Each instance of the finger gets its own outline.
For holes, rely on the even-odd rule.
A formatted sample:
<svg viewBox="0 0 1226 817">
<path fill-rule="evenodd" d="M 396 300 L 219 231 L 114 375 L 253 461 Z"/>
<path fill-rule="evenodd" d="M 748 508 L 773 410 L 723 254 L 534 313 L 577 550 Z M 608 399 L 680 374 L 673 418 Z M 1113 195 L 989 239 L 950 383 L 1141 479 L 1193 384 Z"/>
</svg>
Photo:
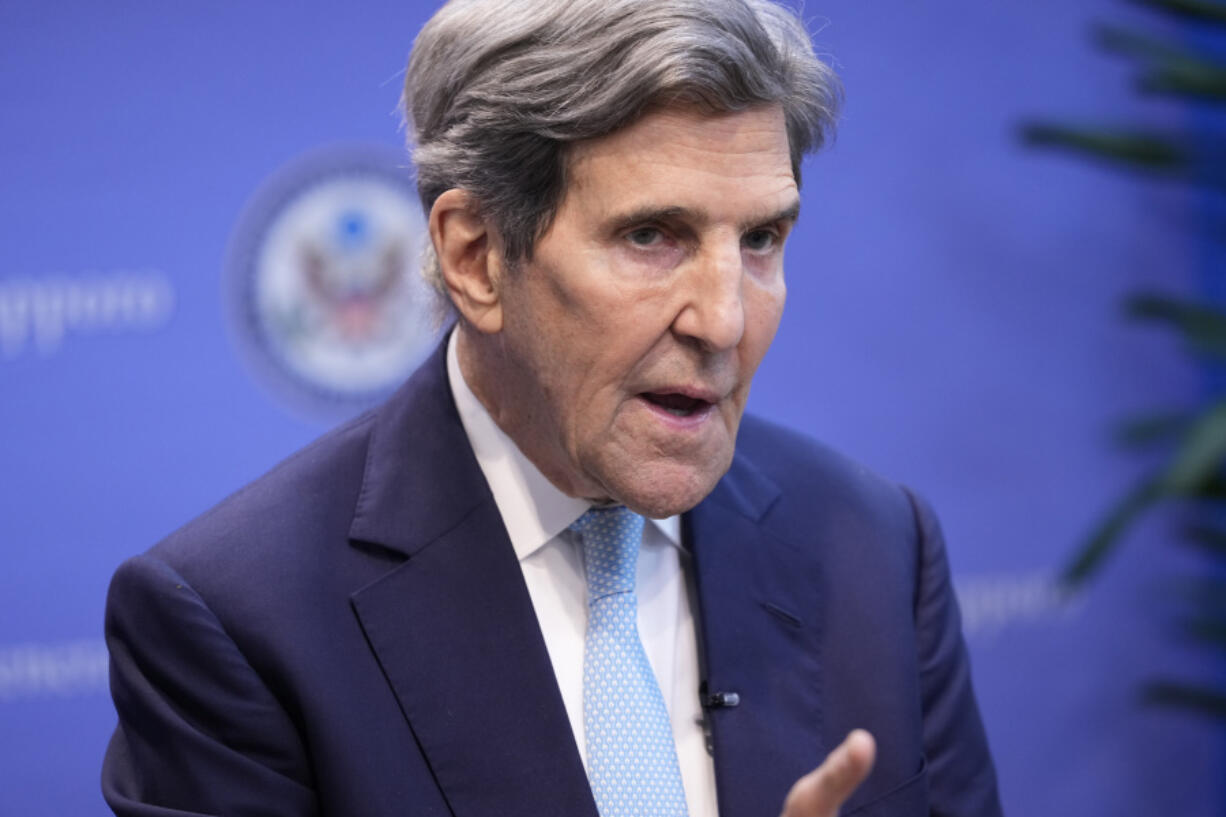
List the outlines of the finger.
<svg viewBox="0 0 1226 817">
<path fill-rule="evenodd" d="M 838 747 L 832 751 L 818 768 L 801 779 L 794 785 L 785 802 L 781 817 L 835 817 L 839 808 L 866 777 L 871 769 L 875 758 L 875 741 L 867 731 L 858 729 L 852 731 Z"/>
</svg>

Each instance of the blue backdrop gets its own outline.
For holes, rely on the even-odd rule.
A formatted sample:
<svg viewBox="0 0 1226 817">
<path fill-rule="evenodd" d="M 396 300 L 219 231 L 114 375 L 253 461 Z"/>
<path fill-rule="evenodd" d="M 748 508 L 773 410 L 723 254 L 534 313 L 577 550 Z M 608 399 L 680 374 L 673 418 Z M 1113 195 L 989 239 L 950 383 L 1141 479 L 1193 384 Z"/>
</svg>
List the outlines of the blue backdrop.
<svg viewBox="0 0 1226 817">
<path fill-rule="evenodd" d="M 1223 750 L 1214 728 L 1190 716 L 1140 707 L 1137 686 L 1159 670 L 1204 677 L 1216 669 L 1170 636 L 1167 584 L 1196 563 L 1167 544 L 1162 519 L 1144 525 L 1090 591 L 1062 605 L 1051 579 L 1074 545 L 1142 467 L 1110 444 L 1109 424 L 1135 410 L 1196 397 L 1201 384 L 1166 338 L 1124 326 L 1117 317 L 1120 294 L 1140 286 L 1195 291 L 1205 257 L 1193 229 L 1201 203 L 1179 190 L 1019 148 L 1013 128 L 1033 114 L 1084 121 L 1179 120 L 1180 110 L 1133 96 L 1124 67 L 1092 52 L 1085 36 L 1092 18 L 1135 19 L 1137 13 L 1112 0 L 1029 0 L 1023 3 L 821 1 L 807 7 L 816 38 L 846 81 L 848 103 L 837 145 L 806 164 L 803 222 L 788 250 L 789 302 L 781 332 L 756 381 L 752 409 L 812 433 L 929 496 L 946 527 L 982 704 L 1010 815 L 1206 816 L 1221 813 Z M 114 568 L 326 428 L 330 421 L 269 384 L 243 343 L 225 269 L 248 202 L 287 164 L 322 151 L 397 149 L 402 139 L 396 109 L 403 60 L 431 2 L 248 4 L 5 0 L 0 6 L 0 538 L 0 815 L 103 815 L 97 768 L 115 718 L 107 696 L 101 617 L 106 584 Z"/>
</svg>

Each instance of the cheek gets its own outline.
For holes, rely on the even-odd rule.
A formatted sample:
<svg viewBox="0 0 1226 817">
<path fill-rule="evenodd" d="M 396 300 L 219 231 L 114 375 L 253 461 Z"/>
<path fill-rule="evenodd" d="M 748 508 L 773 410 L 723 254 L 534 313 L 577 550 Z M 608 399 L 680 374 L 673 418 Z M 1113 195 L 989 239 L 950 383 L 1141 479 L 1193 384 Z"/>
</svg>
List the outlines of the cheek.
<svg viewBox="0 0 1226 817">
<path fill-rule="evenodd" d="M 562 424 L 570 441 L 568 447 L 573 449 L 586 439 L 599 434 L 612 423 L 621 401 L 623 384 L 629 365 L 616 336 L 610 337 L 590 326 L 570 337 L 558 351 L 557 368 L 551 373 L 556 387 L 551 395 L 557 414 L 565 419 Z"/>
<path fill-rule="evenodd" d="M 781 319 L 786 298 L 786 289 L 781 278 L 774 285 L 757 289 L 747 297 L 745 308 L 745 332 L 741 347 L 742 364 L 752 373 L 765 354 L 773 340 Z"/>
</svg>

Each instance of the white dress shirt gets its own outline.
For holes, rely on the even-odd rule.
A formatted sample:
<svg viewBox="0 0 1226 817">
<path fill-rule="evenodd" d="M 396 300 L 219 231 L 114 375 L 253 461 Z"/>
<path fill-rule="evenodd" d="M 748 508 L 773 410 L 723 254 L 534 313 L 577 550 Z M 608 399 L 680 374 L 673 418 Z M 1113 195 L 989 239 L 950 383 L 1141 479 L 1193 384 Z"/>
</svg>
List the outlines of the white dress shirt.
<svg viewBox="0 0 1226 817">
<path fill-rule="evenodd" d="M 589 509 L 588 501 L 567 496 L 550 483 L 493 420 L 463 378 L 458 362 L 457 332 L 453 331 L 448 343 L 447 366 L 451 391 L 467 436 L 492 493 L 517 556 L 536 613 L 579 752 L 586 765 L 582 673 L 587 611 L 583 553 L 567 527 Z M 638 631 L 669 712 L 690 817 L 717 817 L 713 761 L 705 748 L 699 695 L 699 664 L 690 588 L 691 557 L 680 544 L 680 517 L 647 521 L 637 566 Z"/>
</svg>

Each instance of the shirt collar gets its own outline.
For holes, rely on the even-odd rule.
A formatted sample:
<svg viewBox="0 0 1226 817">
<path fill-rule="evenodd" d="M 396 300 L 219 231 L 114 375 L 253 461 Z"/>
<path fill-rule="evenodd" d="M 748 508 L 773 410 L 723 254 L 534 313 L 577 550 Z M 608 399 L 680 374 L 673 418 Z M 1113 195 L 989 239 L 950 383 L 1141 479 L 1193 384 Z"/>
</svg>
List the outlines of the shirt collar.
<svg viewBox="0 0 1226 817">
<path fill-rule="evenodd" d="M 465 381 L 459 366 L 457 346 L 458 331 L 453 329 L 448 341 L 447 356 L 447 371 L 453 398 L 473 452 L 490 488 L 518 559 L 523 561 L 561 533 L 591 507 L 587 501 L 566 495 L 550 482 L 499 427 Z M 680 547 L 680 517 L 674 516 L 661 520 L 650 520 L 673 546 Z"/>
</svg>

